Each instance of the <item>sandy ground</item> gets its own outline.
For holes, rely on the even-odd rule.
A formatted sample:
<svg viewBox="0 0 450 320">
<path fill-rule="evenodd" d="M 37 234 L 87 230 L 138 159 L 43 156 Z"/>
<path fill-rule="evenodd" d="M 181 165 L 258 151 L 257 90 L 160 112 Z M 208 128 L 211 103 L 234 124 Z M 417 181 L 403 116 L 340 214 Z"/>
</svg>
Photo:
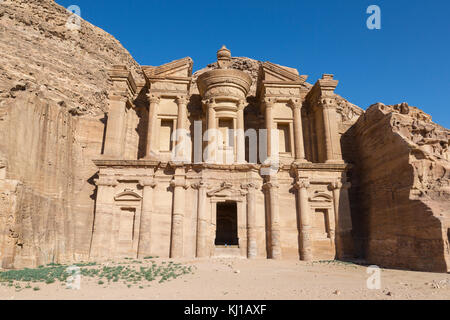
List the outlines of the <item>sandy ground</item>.
<svg viewBox="0 0 450 320">
<path fill-rule="evenodd" d="M 195 272 L 164 283 L 153 282 L 145 284 L 143 289 L 136 286 L 129 288 L 124 283 L 114 283 L 107 285 L 99 285 L 96 279 L 82 277 L 80 290 L 66 289 L 64 284 L 59 283 L 49 284 L 39 284 L 40 291 L 29 289 L 18 291 L 15 288 L 0 286 L 0 300 L 36 299 L 172 299 L 181 300 L 214 299 L 222 300 L 235 299 L 239 300 L 262 299 L 278 300 L 319 299 L 380 299 L 384 300 L 399 299 L 450 299 L 450 274 L 429 273 L 381 269 L 381 290 L 368 290 L 366 283 L 369 275 L 365 266 L 333 262 L 309 263 L 297 261 L 250 260 L 227 258 L 216 258 L 208 260 L 175 260 L 184 264 L 195 266 Z"/>
</svg>

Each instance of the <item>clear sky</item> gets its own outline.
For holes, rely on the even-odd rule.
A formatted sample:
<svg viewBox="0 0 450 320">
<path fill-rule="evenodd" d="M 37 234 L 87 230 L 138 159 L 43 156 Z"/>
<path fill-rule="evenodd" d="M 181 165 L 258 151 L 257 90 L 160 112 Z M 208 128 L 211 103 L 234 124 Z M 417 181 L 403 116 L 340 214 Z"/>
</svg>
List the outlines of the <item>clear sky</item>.
<svg viewBox="0 0 450 320">
<path fill-rule="evenodd" d="M 194 71 L 216 60 L 215 53 L 224 43 L 231 51 L 233 56 L 243 56 L 297 68 L 301 74 L 309 75 L 308 81 L 313 83 L 324 73 L 333 73 L 340 82 L 336 92 L 364 109 L 376 102 L 391 104 L 406 102 L 432 115 L 435 122 L 450 129 L 450 0 L 325 0 L 317 1 L 291 0 L 189 1 L 145 0 L 110 1 L 102 0 L 56 0 L 63 6 L 78 5 L 84 19 L 112 34 L 127 48 L 139 64 L 146 65 L 157 65 L 188 56 L 194 60 Z M 381 10 L 381 30 L 369 30 L 365 24 L 369 16 L 366 12 L 369 5 L 378 5 Z"/>
</svg>

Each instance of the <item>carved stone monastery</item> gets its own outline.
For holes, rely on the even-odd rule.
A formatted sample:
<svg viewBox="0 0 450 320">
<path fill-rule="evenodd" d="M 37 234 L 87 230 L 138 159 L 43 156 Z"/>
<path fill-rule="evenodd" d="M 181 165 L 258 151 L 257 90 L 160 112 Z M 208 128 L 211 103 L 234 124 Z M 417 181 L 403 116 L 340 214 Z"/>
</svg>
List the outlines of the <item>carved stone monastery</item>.
<svg viewBox="0 0 450 320">
<path fill-rule="evenodd" d="M 334 90 L 338 83 L 331 75 L 324 75 L 310 91 L 305 86 L 306 76 L 300 76 L 296 71 L 267 62 L 262 65 L 258 78 L 254 79 L 245 72 L 231 68 L 232 61 L 230 51 L 224 47 L 217 52 L 217 68 L 201 74 L 194 83 L 192 76 L 192 61 L 189 57 L 158 67 L 143 67 L 148 86 L 149 106 L 145 153 L 139 160 L 137 141 L 127 141 L 126 136 L 133 125 L 133 99 L 136 89 L 133 79 L 124 67 L 116 67 L 109 73 L 114 82 L 114 90 L 110 95 L 110 104 L 103 159 L 93 161 L 99 168 L 95 221 L 91 251 L 91 256 L 97 258 L 161 256 L 180 257 L 209 257 L 231 252 L 241 257 L 298 258 L 304 260 L 341 258 L 352 253 L 351 221 L 346 172 L 348 167 L 342 158 L 334 95 Z M 245 138 L 244 129 L 266 129 L 268 138 L 263 140 L 269 151 L 278 148 L 280 163 L 278 172 L 264 176 L 261 161 L 250 162 L 248 147 L 255 142 Z M 180 157 L 173 153 L 191 151 L 176 147 L 172 133 L 176 129 L 189 132 L 185 137 L 193 140 L 202 149 L 204 140 L 213 144 L 206 160 L 195 161 L 195 151 Z M 214 128 L 223 133 L 205 140 L 201 133 Z M 196 120 L 202 122 L 199 133 L 195 132 L 193 124 Z M 271 130 L 277 130 L 279 135 L 272 135 Z M 255 92 L 249 92 L 253 84 Z M 213 138 L 221 140 L 214 144 Z M 170 161 L 177 158 L 183 161 Z"/>
<path fill-rule="evenodd" d="M 191 259 L 231 256 L 247 259 L 351 260 L 386 267 L 443 272 L 450 272 L 450 131 L 432 121 L 431 116 L 406 103 L 394 105 L 374 104 L 363 110 L 337 94 L 338 78 L 328 73 L 310 83 L 296 69 L 243 57 L 233 57 L 225 46 L 217 51 L 217 61 L 193 73 L 193 60 L 185 58 L 159 66 L 140 66 L 112 35 L 84 21 L 78 31 L 65 28 L 69 13 L 53 1 L 29 0 L 25 1 L 4 1 L 0 7 L 0 177 L 0 268 L 36 267 L 53 262 L 66 264 L 82 261 L 153 256 Z"/>
</svg>

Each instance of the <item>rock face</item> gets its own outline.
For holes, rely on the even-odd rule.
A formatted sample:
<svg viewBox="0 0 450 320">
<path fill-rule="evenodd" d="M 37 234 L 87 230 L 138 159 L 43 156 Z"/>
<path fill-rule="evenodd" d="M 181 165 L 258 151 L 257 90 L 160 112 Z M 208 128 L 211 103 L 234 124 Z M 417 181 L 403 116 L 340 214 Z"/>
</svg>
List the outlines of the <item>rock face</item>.
<svg viewBox="0 0 450 320">
<path fill-rule="evenodd" d="M 358 212 L 353 214 L 355 237 L 361 246 L 360 252 L 368 262 L 384 266 L 429 271 L 445 272 L 450 270 L 449 238 L 450 234 L 450 155 L 449 147 L 450 131 L 433 123 L 430 116 L 419 110 L 404 103 L 393 106 L 387 106 L 379 103 L 371 106 L 353 127 L 357 153 L 356 169 L 359 180 L 357 191 L 359 202 Z"/>
<path fill-rule="evenodd" d="M 141 72 L 137 64 L 116 39 L 98 28 L 82 20 L 81 29 L 71 31 L 65 27 L 70 15 L 65 9 L 51 1 L 2 1 L 0 8 L 0 136 L 0 244 L 0 251 L 4 267 L 34 266 L 45 263 L 87 258 L 90 242 L 94 204 L 93 197 L 95 189 L 91 180 L 97 170 L 90 160 L 102 151 L 105 112 L 107 108 L 107 90 L 110 85 L 106 69 L 116 64 L 127 65 L 139 81 Z"/>
<path fill-rule="evenodd" d="M 129 100 L 135 105 L 124 136 L 126 156 L 116 169 L 120 171 L 123 165 L 141 164 L 147 148 L 148 111 L 147 86 L 142 69 L 115 38 L 83 20 L 79 30 L 70 30 L 66 26 L 71 14 L 53 1 L 37 0 L 3 0 L 0 6 L 0 175 L 0 268 L 32 267 L 51 262 L 62 263 L 89 259 L 93 245 L 97 192 L 96 184 L 111 189 L 111 196 L 118 194 L 110 187 L 116 184 L 98 178 L 99 169 L 92 161 L 101 158 L 105 150 L 111 103 L 116 97 L 118 106 L 123 102 L 119 86 L 132 78 L 134 96 Z M 301 80 L 299 101 L 306 98 L 320 105 L 317 110 L 329 108 L 330 100 L 335 110 L 327 123 L 332 125 L 340 139 L 343 159 L 354 166 L 347 174 L 352 186 L 349 192 L 352 222 L 354 246 L 358 256 L 380 266 L 444 272 L 450 270 L 449 238 L 450 234 L 449 131 L 433 123 L 430 116 L 406 104 L 393 106 L 373 105 L 366 112 L 336 94 L 317 96 L 317 88 L 335 83 L 332 75 L 324 75 L 315 88 L 294 69 L 242 57 L 233 57 L 229 67 L 245 72 L 252 80 L 247 99 L 249 104 L 245 109 L 245 127 L 265 127 L 264 116 L 256 96 L 262 80 L 262 68 L 276 82 L 287 75 L 287 79 Z M 330 199 L 339 198 L 340 181 L 320 186 L 297 174 L 296 190 L 292 191 L 292 173 L 287 170 L 281 175 L 281 187 L 271 180 L 247 185 L 247 189 L 226 184 L 208 193 L 208 197 L 220 199 L 231 193 L 243 201 L 247 198 L 264 203 L 265 196 L 260 187 L 264 183 L 271 201 L 278 201 L 274 190 L 281 188 L 280 209 L 282 226 L 281 243 L 297 243 L 299 238 L 296 211 L 308 201 L 329 203 L 329 213 L 340 209 L 339 200 L 334 205 Z M 152 246 L 167 252 L 170 241 L 171 210 L 172 200 L 167 194 L 168 187 L 184 188 L 177 179 L 171 182 L 171 168 L 161 169 L 158 164 L 154 171 L 165 181 L 154 189 L 156 201 L 148 201 L 142 204 L 151 208 L 155 204 L 157 218 L 164 233 Z M 202 104 L 197 84 L 198 76 L 219 67 L 216 62 L 192 75 L 192 85 L 189 89 L 189 116 L 202 121 Z M 312 143 L 305 143 L 307 159 L 311 161 L 298 165 L 298 173 L 316 168 L 335 170 L 344 164 L 324 164 L 326 150 L 313 150 Z M 304 140 L 324 140 L 319 125 L 315 133 L 312 123 L 316 112 L 307 103 L 299 117 L 303 122 Z M 199 205 L 178 206 L 178 216 L 191 212 L 192 221 L 186 224 L 186 231 L 192 232 L 190 250 L 195 255 L 195 232 Z M 251 210 L 258 212 L 258 255 L 265 256 L 266 219 L 262 203 Z M 201 190 L 206 194 L 206 187 L 200 182 L 191 185 L 187 199 L 194 204 Z M 183 96 L 173 101 L 166 101 L 166 107 L 175 110 L 170 119 L 177 119 L 177 104 L 183 104 Z M 153 192 L 154 182 L 146 179 L 139 181 L 140 192 Z M 164 67 L 144 67 L 150 75 L 152 69 L 163 72 L 173 64 L 177 75 L 179 65 L 175 62 Z M 221 176 L 212 165 L 210 180 L 219 183 Z M 285 250 L 283 255 L 297 256 L 301 247 Z M 327 226 L 316 218 L 312 221 L 325 230 Z M 130 192 L 127 188 L 121 195 L 129 201 Z M 100 249 L 110 246 L 99 237 Z M 111 79 L 110 68 L 116 71 L 115 84 Z M 104 166 L 105 176 L 111 173 L 106 160 Z M 325 180 L 324 176 L 313 174 L 310 178 Z M 340 201 L 348 203 L 346 190 Z M 317 207 L 316 215 L 327 215 Z M 183 170 L 177 169 L 177 176 L 184 176 Z M 180 65 L 193 63 L 189 58 Z M 255 195 L 243 195 L 254 189 Z M 270 210 L 277 211 L 278 206 L 272 205 Z M 160 101 L 156 95 L 149 101 Z M 299 221 L 307 226 L 310 221 Z"/>
</svg>

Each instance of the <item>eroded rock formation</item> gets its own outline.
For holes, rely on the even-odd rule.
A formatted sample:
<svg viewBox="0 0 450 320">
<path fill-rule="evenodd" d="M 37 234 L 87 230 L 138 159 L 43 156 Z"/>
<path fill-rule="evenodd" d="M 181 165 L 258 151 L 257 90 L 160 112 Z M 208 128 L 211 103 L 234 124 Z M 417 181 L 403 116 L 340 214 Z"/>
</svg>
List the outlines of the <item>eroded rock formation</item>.
<svg viewBox="0 0 450 320">
<path fill-rule="evenodd" d="M 418 109 L 405 103 L 393 106 L 387 106 L 379 103 L 369 107 L 353 128 L 357 151 L 356 166 L 359 182 L 357 190 L 359 201 L 358 212 L 353 213 L 355 237 L 361 243 L 360 252 L 368 262 L 388 267 L 394 267 L 418 270 L 444 272 L 450 270 L 449 236 L 450 232 L 450 154 L 449 147 L 450 131 L 432 122 L 431 117 Z"/>
<path fill-rule="evenodd" d="M 32 267 L 51 262 L 66 262 L 86 260 L 90 258 L 97 194 L 97 185 L 110 187 L 117 182 L 97 180 L 99 168 L 92 161 L 101 158 L 104 152 L 111 96 L 124 94 L 112 82 L 115 73 L 119 82 L 126 78 L 131 85 L 134 96 L 128 98 L 134 108 L 123 137 L 126 141 L 123 160 L 144 158 L 146 154 L 149 104 L 160 100 L 157 96 L 146 98 L 147 86 L 142 69 L 115 38 L 83 20 L 79 31 L 65 28 L 70 13 L 52 1 L 17 1 L 5 0 L 0 5 L 0 147 L 0 268 Z M 249 212 L 258 216 L 258 228 L 249 229 L 249 256 L 265 255 L 264 217 L 257 212 L 264 212 L 264 201 L 276 203 L 275 190 L 280 188 L 280 210 L 273 203 L 267 212 L 281 211 L 282 232 L 272 226 L 266 238 L 279 246 L 284 242 L 294 243 L 293 248 L 284 248 L 284 256 L 311 256 L 311 252 L 296 247 L 300 237 L 298 228 L 311 222 L 295 216 L 296 200 L 300 208 L 310 201 L 318 214 L 327 215 L 317 204 L 322 201 L 328 202 L 330 212 L 338 211 L 340 204 L 336 200 L 343 185 L 340 181 L 311 187 L 310 180 L 317 178 L 314 173 L 306 179 L 299 172 L 320 168 L 332 155 L 354 166 L 347 174 L 352 186 L 349 194 L 353 226 L 353 240 L 357 255 L 381 266 L 436 271 L 449 271 L 450 198 L 449 173 L 449 131 L 433 123 L 430 116 L 404 103 L 396 106 L 373 105 L 366 112 L 330 91 L 328 96 L 326 87 L 338 82 L 330 75 L 325 75 L 313 86 L 294 69 L 241 57 L 230 59 L 228 67 L 248 74 L 252 80 L 242 121 L 238 125 L 247 128 L 262 128 L 266 125 L 257 90 L 261 85 L 262 73 L 274 71 L 272 81 L 298 81 L 301 94 L 286 104 L 273 107 L 297 110 L 301 100 L 306 101 L 301 113 L 296 113 L 297 127 L 304 128 L 306 159 L 312 162 L 298 167 L 294 186 L 288 169 L 281 176 L 281 188 L 276 181 L 242 184 L 234 187 L 227 184 L 208 191 L 203 180 L 191 185 L 189 196 L 198 206 L 189 208 L 193 213 L 189 225 L 196 229 L 196 214 L 202 215 L 206 204 L 196 198 L 232 196 L 251 203 L 259 200 L 258 206 L 249 206 Z M 198 76 L 219 67 L 216 62 L 192 75 L 192 84 L 185 96 L 177 97 L 171 107 L 187 106 L 188 114 L 192 119 L 202 119 L 202 103 L 197 84 Z M 333 129 L 332 138 L 341 144 L 342 156 L 308 142 L 324 140 L 319 126 L 315 129 L 309 120 L 331 106 L 333 111 L 328 122 Z M 164 237 L 170 237 L 171 199 L 160 200 L 162 222 Z M 163 195 L 170 186 L 180 192 L 187 184 L 179 182 L 181 169 L 167 167 L 164 171 L 178 173 L 170 185 L 157 187 L 154 192 Z M 202 239 L 195 244 L 193 235 L 188 254 L 204 256 L 208 253 Z M 138 250 L 169 250 L 167 243 L 141 243 Z M 153 194 L 154 180 L 144 179 L 138 182 L 140 190 Z M 286 89 L 268 88 L 267 94 L 274 96 L 286 94 Z M 167 71 L 165 67 L 146 67 L 147 77 L 155 70 Z M 339 167 L 346 167 L 343 161 L 339 165 L 331 164 L 327 170 Z M 119 195 L 126 198 L 134 193 L 126 190 Z M 179 217 L 185 214 L 178 204 L 176 212 Z M 347 234 L 344 245 L 350 247 L 351 237 Z M 252 240 L 256 232 L 260 232 L 258 243 Z M 303 145 L 291 141 L 294 150 Z M 143 206 L 152 207 L 151 201 L 144 201 Z M 294 140 L 303 133 L 297 129 Z M 329 252 L 329 237 L 324 246 Z M 107 160 L 103 166 L 109 174 Z M 328 236 L 334 236 L 328 225 Z M 272 232 L 278 236 L 275 242 L 272 238 Z M 319 228 L 327 228 L 322 220 Z M 214 172 L 210 180 L 218 179 Z M 243 168 L 232 166 L 231 171 Z"/>
<path fill-rule="evenodd" d="M 127 65 L 139 80 L 140 69 L 126 50 L 112 36 L 83 20 L 80 30 L 68 30 L 66 26 L 70 13 L 52 1 L 15 1 L 2 1 L 0 8 L 0 136 L 0 244 L 3 267 L 35 266 L 53 261 L 59 262 L 77 259 L 86 259 L 89 251 L 93 217 L 95 187 L 91 181 L 97 170 L 91 159 L 101 152 L 107 106 L 107 91 L 111 84 L 106 70 L 115 64 Z"/>
</svg>

